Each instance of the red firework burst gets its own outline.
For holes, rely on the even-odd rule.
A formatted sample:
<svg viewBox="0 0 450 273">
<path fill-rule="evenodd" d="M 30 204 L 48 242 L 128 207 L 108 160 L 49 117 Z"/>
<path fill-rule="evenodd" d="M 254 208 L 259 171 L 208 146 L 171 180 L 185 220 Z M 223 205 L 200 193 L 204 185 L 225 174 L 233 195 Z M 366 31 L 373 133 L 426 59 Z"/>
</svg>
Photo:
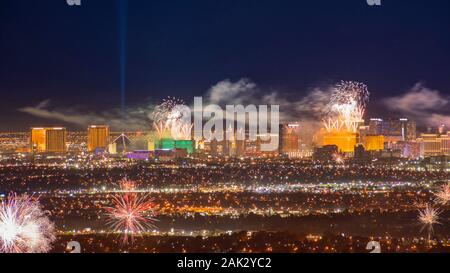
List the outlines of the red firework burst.
<svg viewBox="0 0 450 273">
<path fill-rule="evenodd" d="M 135 236 L 140 236 L 149 229 L 155 227 L 153 223 L 156 221 L 153 217 L 155 216 L 155 205 L 152 198 L 150 198 L 149 194 L 144 194 L 140 195 L 137 193 L 130 193 L 128 192 L 123 194 L 118 194 L 113 197 L 111 207 L 104 207 L 107 213 L 108 223 L 114 231 L 122 234 L 122 242 L 126 244 L 131 241 L 132 244 Z"/>
</svg>

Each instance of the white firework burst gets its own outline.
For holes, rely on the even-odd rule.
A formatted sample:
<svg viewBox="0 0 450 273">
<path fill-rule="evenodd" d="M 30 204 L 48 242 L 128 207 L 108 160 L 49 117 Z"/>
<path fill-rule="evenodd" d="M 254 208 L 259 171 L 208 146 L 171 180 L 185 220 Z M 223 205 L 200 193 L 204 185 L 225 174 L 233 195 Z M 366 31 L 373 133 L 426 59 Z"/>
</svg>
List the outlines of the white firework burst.
<svg viewBox="0 0 450 273">
<path fill-rule="evenodd" d="M 333 156 L 333 161 L 337 164 L 344 164 L 344 159 L 341 154 L 337 153 L 334 153 Z"/>
<path fill-rule="evenodd" d="M 426 228 L 428 232 L 428 241 L 430 241 L 431 235 L 434 231 L 433 229 L 433 225 L 441 223 L 437 220 L 439 220 L 439 216 L 441 212 L 440 210 L 436 209 L 431 205 L 430 204 L 426 204 L 425 208 L 421 210 L 419 210 L 419 218 L 418 216 L 419 221 L 422 226 L 421 231 Z"/>
<path fill-rule="evenodd" d="M 444 206 L 450 203 L 450 182 L 448 182 L 448 183 L 442 186 L 439 192 L 435 193 L 436 200 L 436 204 L 437 203 Z"/>
<path fill-rule="evenodd" d="M 324 123 L 325 128 L 329 131 L 340 131 L 344 129 L 356 133 L 359 123 L 363 121 L 363 117 L 367 103 L 368 103 L 370 94 L 366 85 L 362 83 L 350 81 L 340 81 L 334 88 L 327 107 L 328 113 Z"/>
<path fill-rule="evenodd" d="M 43 253 L 48 252 L 51 248 L 51 244 L 55 241 L 54 229 L 54 225 L 49 219 L 45 212 L 41 208 L 40 203 L 35 199 L 27 195 L 21 196 L 12 193 L 0 204 L 0 252 L 9 253 Z"/>
<path fill-rule="evenodd" d="M 166 99 L 164 99 L 162 103 L 156 107 L 152 115 L 153 125 L 160 139 L 164 137 L 165 134 L 169 129 L 173 138 L 178 139 L 184 138 L 186 137 L 184 133 L 181 128 L 185 119 L 186 113 L 183 111 L 185 103 L 183 100 L 173 97 L 169 97 Z"/>
</svg>

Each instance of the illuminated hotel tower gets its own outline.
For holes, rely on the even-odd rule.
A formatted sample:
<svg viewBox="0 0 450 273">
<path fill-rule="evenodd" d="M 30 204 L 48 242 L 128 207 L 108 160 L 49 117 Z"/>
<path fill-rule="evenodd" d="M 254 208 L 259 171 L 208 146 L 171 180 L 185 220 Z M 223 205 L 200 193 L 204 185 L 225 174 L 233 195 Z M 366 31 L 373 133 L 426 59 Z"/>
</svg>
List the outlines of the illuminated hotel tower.
<svg viewBox="0 0 450 273">
<path fill-rule="evenodd" d="M 109 127 L 105 125 L 92 125 L 88 127 L 88 151 L 91 152 L 95 151 L 95 149 L 100 148 L 105 149 L 108 147 L 109 143 Z"/>
<path fill-rule="evenodd" d="M 66 140 L 67 136 L 66 129 L 61 127 L 56 127 L 52 128 L 32 128 L 31 131 L 30 145 L 33 152 L 42 153 L 48 152 L 51 153 L 63 153 L 67 151 Z"/>
<path fill-rule="evenodd" d="M 30 147 L 31 151 L 36 152 L 45 152 L 46 150 L 46 132 L 45 128 L 32 128 L 31 130 Z"/>
<path fill-rule="evenodd" d="M 281 152 L 287 154 L 294 152 L 298 152 L 299 150 L 299 136 L 298 132 L 300 127 L 298 123 L 290 123 L 288 124 L 282 125 L 280 129 L 281 135 L 281 139 L 280 137 L 281 143 Z"/>
</svg>

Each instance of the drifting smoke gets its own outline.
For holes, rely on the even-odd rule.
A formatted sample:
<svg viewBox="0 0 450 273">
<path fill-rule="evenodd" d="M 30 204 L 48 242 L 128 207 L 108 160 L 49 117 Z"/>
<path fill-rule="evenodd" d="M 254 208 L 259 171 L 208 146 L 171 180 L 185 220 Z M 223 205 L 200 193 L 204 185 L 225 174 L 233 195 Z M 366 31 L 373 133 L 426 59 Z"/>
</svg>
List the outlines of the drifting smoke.
<svg viewBox="0 0 450 273">
<path fill-rule="evenodd" d="M 244 78 L 235 82 L 228 80 L 220 81 L 209 89 L 205 94 L 203 104 L 217 104 L 221 106 L 241 104 L 246 105 L 250 104 L 259 105 L 280 105 L 280 122 L 300 121 L 301 130 L 300 137 L 305 140 L 309 140 L 321 127 L 321 122 L 333 91 L 334 86 L 327 86 L 323 88 L 312 88 L 303 99 L 295 99 L 297 91 L 287 95 L 282 95 L 277 91 L 268 92 L 259 88 L 257 84 Z M 162 136 L 167 129 L 167 122 L 177 125 L 172 116 L 168 119 L 170 113 L 165 107 L 150 105 L 131 108 L 130 106 L 124 114 L 119 108 L 101 112 L 84 111 L 80 107 L 62 108 L 52 108 L 48 99 L 35 106 L 25 107 L 18 110 L 38 117 L 72 124 L 83 128 L 91 124 L 109 124 L 113 130 L 128 130 L 147 129 L 151 127 L 158 127 Z M 191 128 L 180 127 L 176 130 L 181 134 L 177 137 L 181 139 L 188 135 Z"/>
<path fill-rule="evenodd" d="M 85 111 L 78 107 L 58 108 L 50 109 L 50 100 L 46 100 L 35 106 L 24 107 L 17 110 L 21 112 L 27 113 L 34 116 L 47 119 L 60 121 L 78 126 L 83 128 L 91 124 L 107 124 L 117 130 L 121 130 L 125 129 L 130 130 L 135 130 L 148 127 L 148 113 L 152 111 L 154 107 L 150 104 L 145 107 L 137 107 L 128 109 L 124 112 L 120 109 L 114 109 L 100 112 L 100 113 L 89 111 Z"/>
<path fill-rule="evenodd" d="M 257 85 L 248 79 L 244 78 L 234 83 L 229 80 L 224 80 L 211 87 L 207 93 L 206 98 L 209 104 L 225 105 L 226 104 L 230 105 L 247 104 L 251 101 L 255 104 L 254 100 L 254 96 L 257 90 L 256 89 Z"/>
<path fill-rule="evenodd" d="M 206 104 L 217 104 L 221 106 L 241 104 L 244 105 L 252 104 L 257 105 L 279 105 L 280 113 L 280 122 L 284 123 L 294 121 L 299 122 L 301 128 L 299 136 L 306 144 L 312 144 L 313 136 L 318 132 L 322 125 L 321 122 L 323 117 L 326 113 L 326 109 L 333 91 L 333 86 L 327 86 L 325 89 L 317 87 L 309 90 L 307 95 L 300 100 L 296 99 L 295 93 L 290 97 L 283 94 L 282 96 L 278 91 L 266 92 L 258 88 L 256 84 L 247 79 L 240 79 L 239 81 L 233 82 L 229 80 L 225 80 L 218 83 L 210 88 L 206 95 Z"/>
<path fill-rule="evenodd" d="M 450 97 L 443 95 L 440 91 L 427 88 L 421 83 L 416 83 L 409 91 L 402 95 L 386 99 L 383 101 L 389 110 L 406 116 L 407 117 L 414 119 L 422 126 L 439 126 L 443 124 L 449 126 L 450 124 Z"/>
<path fill-rule="evenodd" d="M 210 88 L 206 95 L 206 104 L 217 104 L 221 106 L 242 104 L 243 105 L 253 104 L 256 105 L 280 105 L 280 118 L 282 122 L 297 120 L 319 121 L 323 115 L 325 107 L 328 103 L 333 88 L 329 87 L 325 90 L 318 88 L 312 89 L 303 99 L 299 100 L 291 99 L 275 91 L 268 93 L 263 90 L 259 89 L 257 85 L 249 80 L 245 78 L 233 83 L 229 80 L 225 80 L 218 83 Z"/>
</svg>

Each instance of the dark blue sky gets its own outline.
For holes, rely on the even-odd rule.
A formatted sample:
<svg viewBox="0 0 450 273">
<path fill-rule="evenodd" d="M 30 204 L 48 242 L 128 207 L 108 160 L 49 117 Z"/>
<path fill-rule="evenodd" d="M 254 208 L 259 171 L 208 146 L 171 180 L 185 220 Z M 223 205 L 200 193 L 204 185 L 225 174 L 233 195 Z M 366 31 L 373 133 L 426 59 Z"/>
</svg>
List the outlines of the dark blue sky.
<svg viewBox="0 0 450 273">
<path fill-rule="evenodd" d="M 169 94 L 191 100 L 194 95 L 201 95 L 211 86 L 224 79 L 238 80 L 243 77 L 252 79 L 263 90 L 277 90 L 302 98 L 310 88 L 342 80 L 353 80 L 365 82 L 372 93 L 371 115 L 376 115 L 384 112 L 376 102 L 385 97 L 403 93 L 421 80 L 429 87 L 447 92 L 450 88 L 450 0 L 382 0 L 382 7 L 369 7 L 364 0 L 311 0 L 307 1 L 259 0 L 151 0 L 129 0 L 128 9 L 126 63 L 126 106 L 136 105 L 147 99 L 158 101 Z M 0 4 L 0 89 L 2 96 L 0 115 L 1 129 L 25 129 L 44 120 L 16 111 L 21 107 L 35 105 L 46 99 L 51 99 L 53 105 L 60 107 L 81 106 L 86 109 L 101 111 L 120 106 L 120 30 L 117 0 L 82 0 L 81 7 L 69 7 L 64 0 L 2 0 Z"/>
</svg>

